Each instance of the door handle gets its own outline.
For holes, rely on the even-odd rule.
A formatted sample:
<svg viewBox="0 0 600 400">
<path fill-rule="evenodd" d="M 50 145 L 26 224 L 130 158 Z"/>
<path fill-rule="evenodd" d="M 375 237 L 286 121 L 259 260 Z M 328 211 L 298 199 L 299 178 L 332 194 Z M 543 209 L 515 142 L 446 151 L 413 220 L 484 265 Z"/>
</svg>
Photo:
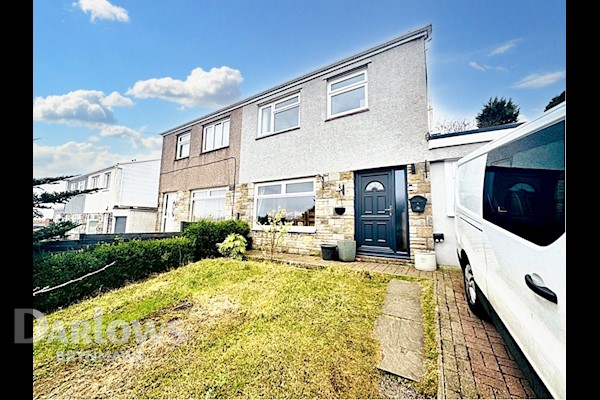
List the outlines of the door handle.
<svg viewBox="0 0 600 400">
<path fill-rule="evenodd" d="M 386 211 L 389 212 L 390 217 L 393 213 L 393 209 L 391 203 L 389 208 L 386 208 L 382 211 Z"/>
<path fill-rule="evenodd" d="M 542 297 L 552 302 L 557 304 L 557 297 L 555 293 L 551 290 L 545 286 L 542 286 L 535 283 L 531 275 L 527 274 L 525 277 L 525 281 L 527 285 L 533 292 Z"/>
</svg>

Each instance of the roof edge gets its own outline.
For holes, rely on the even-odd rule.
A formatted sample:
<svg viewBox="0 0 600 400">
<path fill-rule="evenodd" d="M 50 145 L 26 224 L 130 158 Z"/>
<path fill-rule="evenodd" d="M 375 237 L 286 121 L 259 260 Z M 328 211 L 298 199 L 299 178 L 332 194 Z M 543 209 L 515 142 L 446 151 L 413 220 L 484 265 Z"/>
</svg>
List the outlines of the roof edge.
<svg viewBox="0 0 600 400">
<path fill-rule="evenodd" d="M 517 122 L 513 123 L 482 128 L 471 130 L 455 132 L 446 133 L 442 134 L 427 134 L 427 140 L 445 138 L 473 134 L 486 132 L 507 129 L 515 128 L 525 123 L 526 122 Z"/>
</svg>

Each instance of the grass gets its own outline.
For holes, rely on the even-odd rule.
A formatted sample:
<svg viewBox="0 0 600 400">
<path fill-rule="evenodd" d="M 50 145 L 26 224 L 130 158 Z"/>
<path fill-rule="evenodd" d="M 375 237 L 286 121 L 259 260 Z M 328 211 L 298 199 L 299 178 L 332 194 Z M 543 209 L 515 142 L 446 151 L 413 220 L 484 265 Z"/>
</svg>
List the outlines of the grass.
<svg viewBox="0 0 600 400">
<path fill-rule="evenodd" d="M 390 276 L 376 273 L 365 273 L 332 267 L 321 270 L 307 270 L 273 263 L 216 259 L 194 263 L 82 302 L 45 316 L 48 330 L 37 320 L 33 335 L 44 336 L 34 343 L 33 397 L 206 398 L 260 398 L 375 398 L 381 376 L 377 367 L 380 355 L 378 342 L 372 337 L 374 322 L 380 313 Z M 134 336 L 133 322 L 143 331 L 154 324 L 157 332 L 141 342 Z M 92 334 L 102 326 L 99 338 L 108 338 L 107 330 L 115 333 L 120 342 L 97 343 Z M 434 335 L 432 352 L 428 350 L 427 310 L 424 306 L 426 358 L 437 354 Z M 426 395 L 430 386 L 437 385 L 437 377 L 431 373 L 435 382 L 421 381 L 416 387 Z M 90 354 L 114 355 L 114 360 L 89 358 Z M 86 320 L 77 327 L 78 339 L 74 344 L 72 323 Z M 432 297 L 432 281 L 429 290 L 423 290 L 422 305 L 427 303 L 427 292 Z M 128 339 L 121 334 L 132 331 Z M 64 355 L 74 356 L 66 362 Z M 97 316 L 102 309 L 102 322 Z"/>
</svg>

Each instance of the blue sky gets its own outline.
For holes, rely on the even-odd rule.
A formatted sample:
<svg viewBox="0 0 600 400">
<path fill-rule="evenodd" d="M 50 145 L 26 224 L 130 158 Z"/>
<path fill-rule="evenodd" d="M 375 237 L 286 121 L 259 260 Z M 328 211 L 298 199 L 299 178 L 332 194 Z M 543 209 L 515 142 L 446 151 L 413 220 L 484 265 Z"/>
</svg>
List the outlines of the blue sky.
<svg viewBox="0 0 600 400">
<path fill-rule="evenodd" d="M 489 98 L 498 96 L 513 100 L 520 108 L 522 121 L 540 116 L 548 101 L 566 89 L 566 0 L 436 0 L 371 0 L 247 0 L 152 0 L 33 0 L 33 176 L 40 177 L 86 173 L 120 162 L 159 158 L 163 132 L 244 98 L 431 23 L 434 30 L 427 50 L 429 102 L 433 110 L 433 128 L 440 122 L 457 119 L 473 121 Z"/>
</svg>

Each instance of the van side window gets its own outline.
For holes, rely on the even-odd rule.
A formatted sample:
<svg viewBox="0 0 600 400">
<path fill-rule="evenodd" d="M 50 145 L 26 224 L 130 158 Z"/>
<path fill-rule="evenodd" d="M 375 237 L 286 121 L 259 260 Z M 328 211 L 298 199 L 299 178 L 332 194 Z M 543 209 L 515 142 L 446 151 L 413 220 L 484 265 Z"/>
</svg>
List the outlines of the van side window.
<svg viewBox="0 0 600 400">
<path fill-rule="evenodd" d="M 564 170 L 565 122 L 561 121 L 489 152 L 486 164 L 484 183 L 483 214 L 484 219 L 542 247 L 551 244 L 565 232 L 565 177 Z"/>
</svg>

